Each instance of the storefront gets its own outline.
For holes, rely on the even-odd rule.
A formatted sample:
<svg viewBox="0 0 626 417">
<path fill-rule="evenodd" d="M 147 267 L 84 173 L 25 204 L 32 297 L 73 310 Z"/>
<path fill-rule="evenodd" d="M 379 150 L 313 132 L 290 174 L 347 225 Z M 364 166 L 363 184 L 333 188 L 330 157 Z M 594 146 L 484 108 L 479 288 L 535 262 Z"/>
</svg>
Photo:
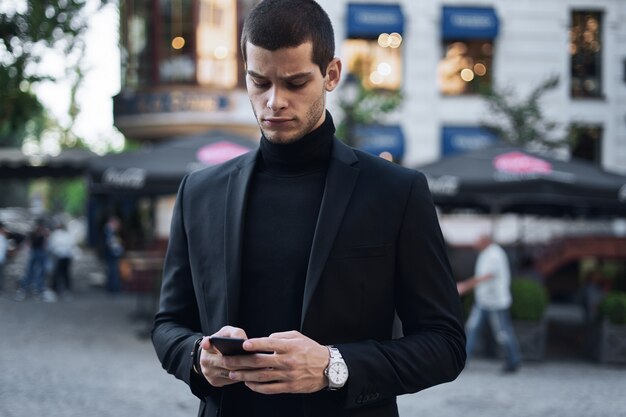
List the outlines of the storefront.
<svg viewBox="0 0 626 417">
<path fill-rule="evenodd" d="M 356 3 L 348 3 L 345 23 L 346 33 L 342 48 L 344 64 L 352 79 L 358 80 L 364 89 L 385 92 L 399 92 L 403 86 L 403 37 L 405 30 L 405 20 L 400 4 Z M 401 161 L 404 154 L 404 135 L 401 125 L 383 124 L 354 125 L 351 133 L 354 138 L 354 145 L 361 149 L 397 162 Z"/>
<path fill-rule="evenodd" d="M 254 136 L 259 133 L 245 96 L 239 40 L 240 22 L 255 1 L 221 0 L 126 0 L 120 2 L 120 38 L 122 81 L 122 90 L 114 99 L 114 118 L 116 126 L 130 139 L 153 140 L 172 135 L 192 133 L 212 128 L 218 128 Z"/>
<path fill-rule="evenodd" d="M 438 73 L 440 92 L 444 95 L 453 95 L 476 94 L 480 89 L 491 87 L 492 82 L 494 46 L 498 33 L 499 23 L 494 9 L 487 7 L 460 7 L 444 6 L 442 10 L 441 25 L 441 33 L 444 55 L 438 65 Z"/>
</svg>

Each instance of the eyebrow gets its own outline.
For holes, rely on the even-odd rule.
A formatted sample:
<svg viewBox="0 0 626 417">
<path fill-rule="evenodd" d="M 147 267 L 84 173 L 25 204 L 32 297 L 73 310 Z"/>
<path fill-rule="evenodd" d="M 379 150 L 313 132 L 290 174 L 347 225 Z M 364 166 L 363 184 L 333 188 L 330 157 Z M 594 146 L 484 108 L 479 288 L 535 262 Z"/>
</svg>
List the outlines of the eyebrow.
<svg viewBox="0 0 626 417">
<path fill-rule="evenodd" d="M 302 72 L 287 76 L 278 78 L 282 81 L 290 82 L 303 78 L 308 78 L 313 75 L 313 71 L 309 71 L 307 72 Z M 248 70 L 247 72 L 250 76 L 261 79 L 266 79 L 266 77 L 252 70 Z"/>
</svg>

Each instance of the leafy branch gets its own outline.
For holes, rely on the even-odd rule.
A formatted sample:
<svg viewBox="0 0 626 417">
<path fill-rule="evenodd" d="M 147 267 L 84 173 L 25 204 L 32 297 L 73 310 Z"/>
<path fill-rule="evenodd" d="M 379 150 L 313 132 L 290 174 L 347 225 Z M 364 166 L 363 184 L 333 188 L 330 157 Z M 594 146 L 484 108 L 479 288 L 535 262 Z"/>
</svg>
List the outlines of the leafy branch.
<svg viewBox="0 0 626 417">
<path fill-rule="evenodd" d="M 537 146 L 541 148 L 552 149 L 568 144 L 568 139 L 560 136 L 555 132 L 559 127 L 558 123 L 546 118 L 541 103 L 542 96 L 559 86 L 559 76 L 551 76 L 534 88 L 527 97 L 519 99 L 514 90 L 509 88 L 499 90 L 491 88 L 481 92 L 482 97 L 486 100 L 490 111 L 491 120 L 482 123 L 485 127 L 496 132 L 500 137 L 504 141 L 517 146 Z"/>
<path fill-rule="evenodd" d="M 342 94 L 339 100 L 339 106 L 344 116 L 337 128 L 337 136 L 343 141 L 353 145 L 350 141 L 350 134 L 349 129 L 354 128 L 355 125 L 366 125 L 380 123 L 385 115 L 392 112 L 402 104 L 403 96 L 399 90 L 377 90 L 365 88 L 360 80 L 357 78 L 354 82 L 356 89 L 356 94 L 354 98 L 350 99 L 346 94 Z"/>
</svg>

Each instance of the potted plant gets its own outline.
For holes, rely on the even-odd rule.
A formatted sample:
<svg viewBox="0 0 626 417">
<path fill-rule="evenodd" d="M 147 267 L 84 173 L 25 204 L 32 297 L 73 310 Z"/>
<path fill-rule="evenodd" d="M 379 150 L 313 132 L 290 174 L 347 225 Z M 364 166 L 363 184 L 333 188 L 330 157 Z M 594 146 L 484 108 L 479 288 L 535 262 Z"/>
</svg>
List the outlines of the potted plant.
<svg viewBox="0 0 626 417">
<path fill-rule="evenodd" d="M 599 312 L 600 318 L 598 344 L 599 342 L 597 357 L 601 363 L 626 363 L 626 292 L 620 291 L 609 291 L 599 306 Z"/>
<path fill-rule="evenodd" d="M 510 310 L 513 327 L 519 342 L 521 354 L 524 359 L 537 360 L 543 360 L 545 355 L 547 334 L 547 325 L 544 315 L 548 302 L 548 293 L 544 286 L 539 282 L 533 279 L 525 277 L 519 277 L 512 280 L 511 285 L 512 304 Z"/>
</svg>

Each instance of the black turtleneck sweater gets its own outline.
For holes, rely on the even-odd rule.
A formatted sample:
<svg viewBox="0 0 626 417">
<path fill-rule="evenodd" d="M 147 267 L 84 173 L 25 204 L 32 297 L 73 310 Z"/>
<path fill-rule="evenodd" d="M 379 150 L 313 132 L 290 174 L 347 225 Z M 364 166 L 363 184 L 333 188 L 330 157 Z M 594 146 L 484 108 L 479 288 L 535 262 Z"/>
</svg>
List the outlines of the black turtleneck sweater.
<svg viewBox="0 0 626 417">
<path fill-rule="evenodd" d="M 239 321 L 238 326 L 244 329 L 249 337 L 263 337 L 275 332 L 299 330 L 305 281 L 311 246 L 320 208 L 335 129 L 331 116 L 327 111 L 325 121 L 320 127 L 295 142 L 288 144 L 274 144 L 262 136 L 259 159 L 251 181 L 246 208 L 243 241 Z M 292 416 L 303 415 L 301 395 L 261 395 L 240 387 L 243 396 L 236 406 L 239 415 L 256 416 Z"/>
</svg>

